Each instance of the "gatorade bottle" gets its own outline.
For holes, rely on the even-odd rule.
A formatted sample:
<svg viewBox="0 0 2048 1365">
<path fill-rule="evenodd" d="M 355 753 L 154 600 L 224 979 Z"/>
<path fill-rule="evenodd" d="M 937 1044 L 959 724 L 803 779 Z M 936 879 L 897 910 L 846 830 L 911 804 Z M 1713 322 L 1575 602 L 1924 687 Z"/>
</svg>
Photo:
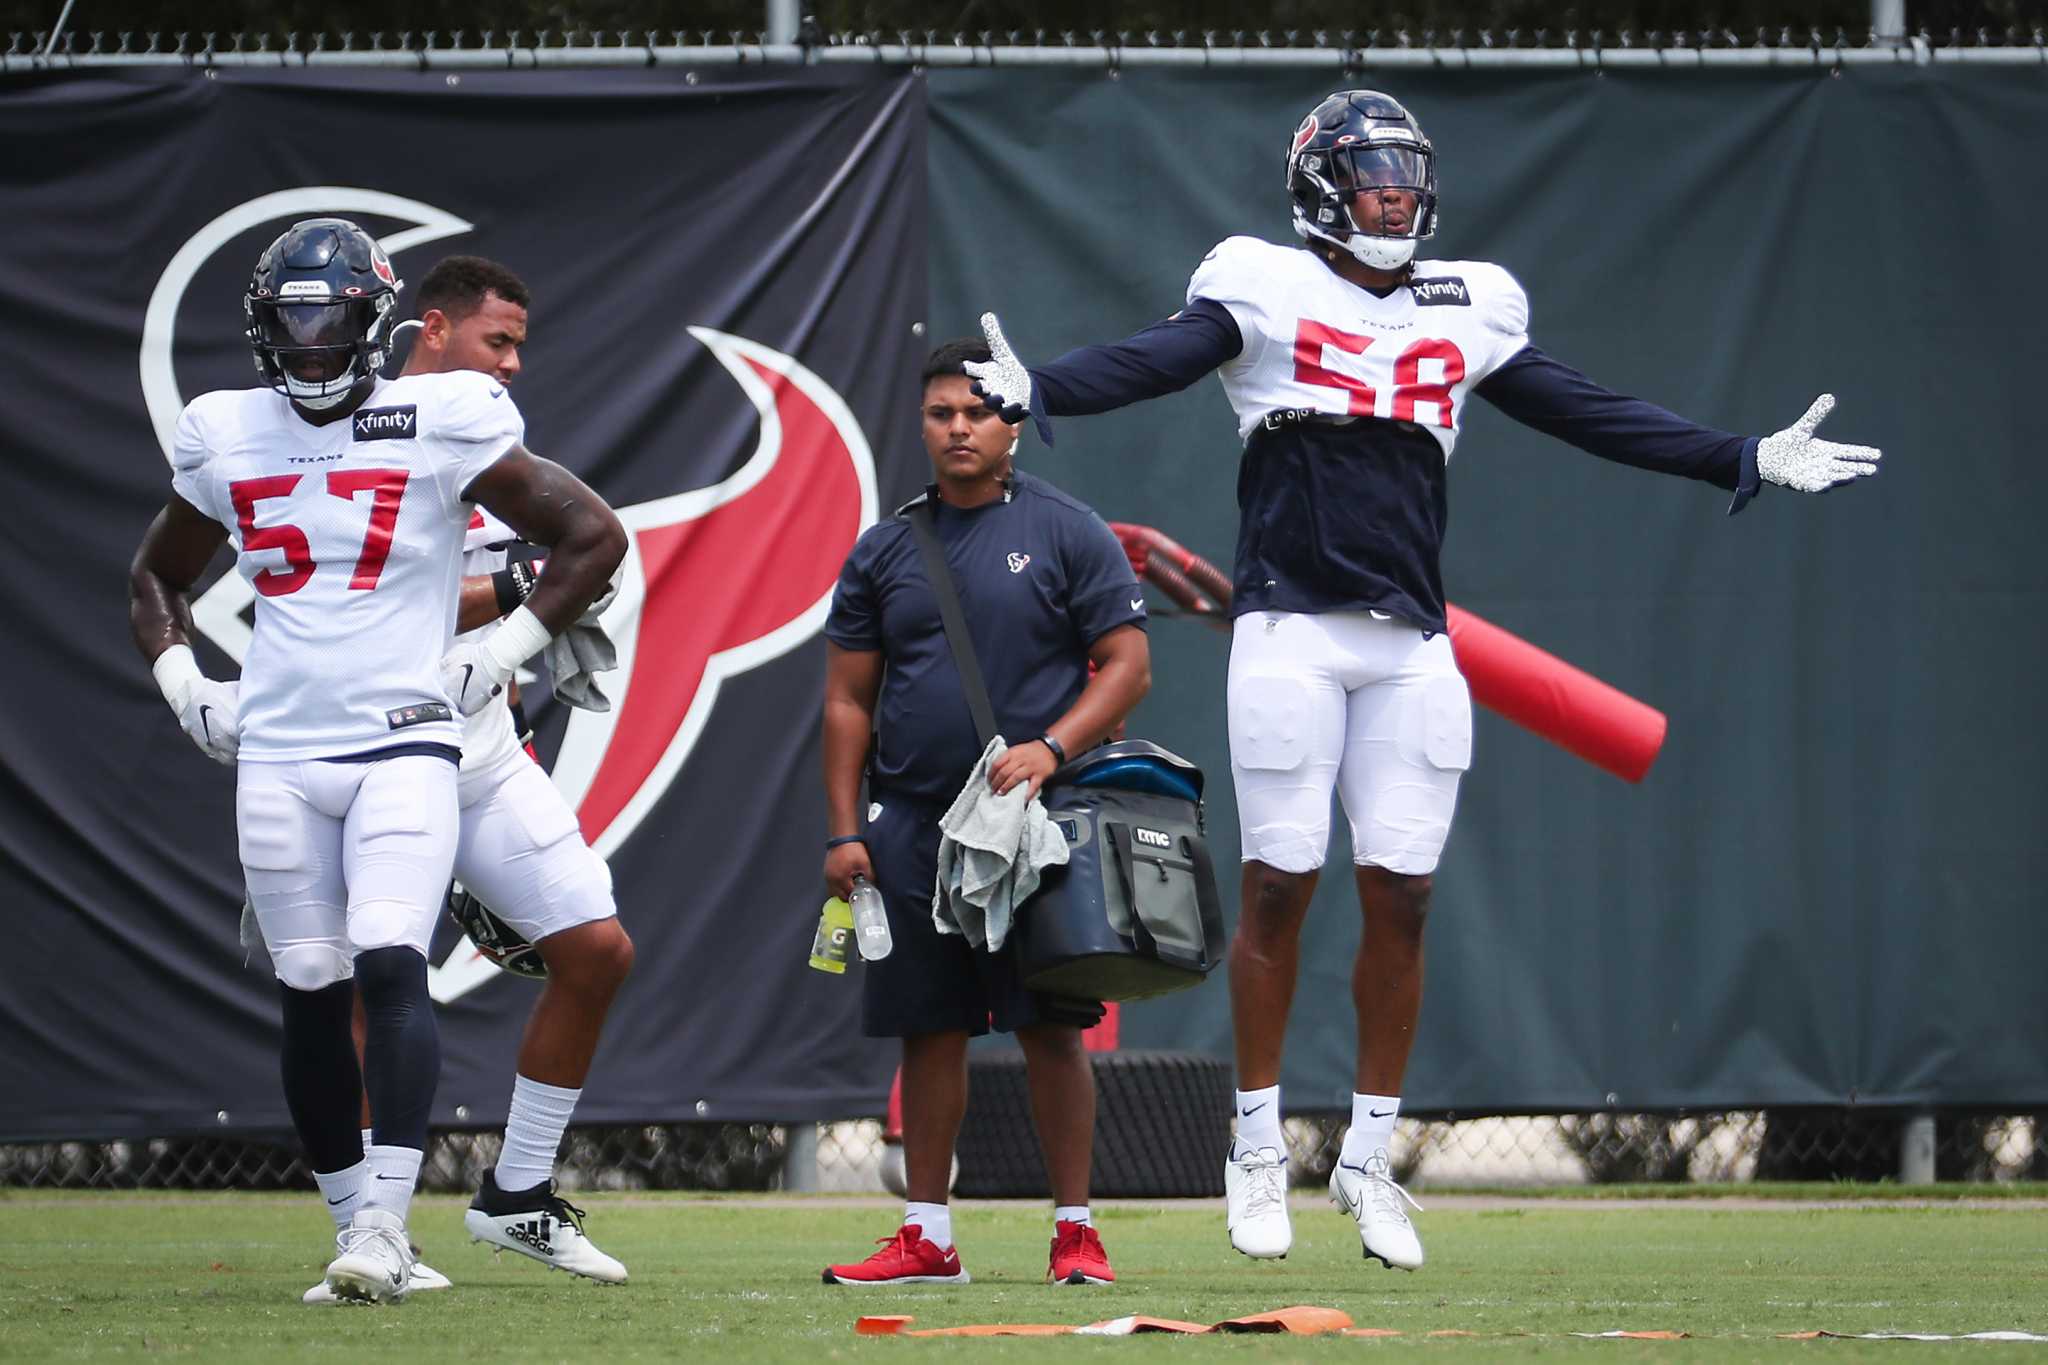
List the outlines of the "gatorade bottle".
<svg viewBox="0 0 2048 1365">
<path fill-rule="evenodd" d="M 863 877 L 855 877 L 850 907 L 859 952 L 864 960 L 873 961 L 886 958 L 893 949 L 893 939 L 880 891 Z"/>
<path fill-rule="evenodd" d="M 825 901 L 808 963 L 814 969 L 834 974 L 842 974 L 846 971 L 854 927 L 853 915 L 846 901 L 835 897 Z"/>
</svg>

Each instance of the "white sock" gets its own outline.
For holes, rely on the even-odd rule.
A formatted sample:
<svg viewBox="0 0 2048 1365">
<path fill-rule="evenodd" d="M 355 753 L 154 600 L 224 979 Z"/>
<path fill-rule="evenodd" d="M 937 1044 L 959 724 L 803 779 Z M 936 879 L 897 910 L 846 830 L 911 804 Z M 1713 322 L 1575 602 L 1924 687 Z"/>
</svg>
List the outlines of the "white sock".
<svg viewBox="0 0 2048 1365">
<path fill-rule="evenodd" d="M 373 1144 L 373 1128 L 366 1126 L 360 1129 L 362 1150 L 366 1153 Z"/>
<path fill-rule="evenodd" d="M 407 1217 L 423 1158 L 422 1149 L 384 1145 L 372 1145 L 367 1156 L 368 1178 L 365 1182 L 359 1209 L 372 1209 L 396 1213 L 402 1219 Z"/>
<path fill-rule="evenodd" d="M 1057 1206 L 1055 1210 L 1055 1223 L 1068 1222 L 1092 1227 L 1092 1220 L 1089 1206 Z"/>
<path fill-rule="evenodd" d="M 1281 1127 L 1279 1085 L 1255 1090 L 1236 1090 L 1235 1095 L 1236 1139 L 1232 1151 L 1233 1158 L 1259 1148 L 1272 1148 L 1284 1156 L 1287 1150 Z"/>
<path fill-rule="evenodd" d="M 369 1174 L 369 1165 L 366 1158 L 352 1166 L 332 1173 L 313 1173 L 338 1230 L 348 1225 L 362 1200 L 363 1189 Z"/>
<path fill-rule="evenodd" d="M 950 1249 L 953 1245 L 949 1205 L 941 1203 L 924 1203 L 912 1201 L 905 1204 L 904 1224 L 918 1226 L 924 1238 L 943 1250 Z"/>
<path fill-rule="evenodd" d="M 1376 1151 L 1390 1146 L 1400 1105 L 1399 1096 L 1368 1095 L 1353 1092 L 1351 1109 L 1351 1125 L 1343 1142 L 1340 1161 L 1350 1166 L 1361 1166 Z"/>
<path fill-rule="evenodd" d="M 504 1142 L 493 1176 L 500 1190 L 510 1192 L 523 1191 L 544 1183 L 552 1176 L 563 1134 L 580 1098 L 581 1090 L 550 1086 L 517 1074 L 509 1111 Z"/>
</svg>

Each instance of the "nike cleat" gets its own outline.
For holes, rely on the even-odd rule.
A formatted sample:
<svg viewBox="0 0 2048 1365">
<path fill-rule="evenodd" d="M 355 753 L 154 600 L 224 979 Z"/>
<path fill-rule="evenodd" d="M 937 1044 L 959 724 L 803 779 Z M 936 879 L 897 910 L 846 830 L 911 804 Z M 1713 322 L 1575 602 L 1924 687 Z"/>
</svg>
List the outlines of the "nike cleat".
<svg viewBox="0 0 2048 1365">
<path fill-rule="evenodd" d="M 338 1255 L 327 1267 L 324 1286 L 339 1300 L 355 1303 L 400 1303 L 410 1291 L 414 1262 L 402 1216 L 385 1210 L 358 1210 L 349 1226 L 340 1231 L 337 1238 Z"/>
<path fill-rule="evenodd" d="M 604 1283 L 624 1283 L 628 1277 L 626 1268 L 617 1260 L 594 1247 L 583 1230 L 584 1212 L 559 1196 L 551 1179 L 524 1191 L 506 1192 L 497 1187 L 493 1172 L 486 1172 L 479 1190 L 463 1220 L 474 1241 L 487 1243 L 498 1249 L 514 1251 L 556 1269 Z"/>
<path fill-rule="evenodd" d="M 408 1294 L 451 1288 L 453 1283 L 444 1275 L 417 1259 L 418 1252 L 415 1246 L 412 1250 L 415 1257 L 407 1289 Z M 337 1295 L 324 1279 L 302 1294 L 302 1303 L 308 1306 L 333 1306 L 351 1302 Z"/>
<path fill-rule="evenodd" d="M 1365 1258 L 1379 1260 L 1386 1268 L 1413 1271 L 1424 1265 L 1424 1252 L 1403 1203 L 1421 1212 L 1421 1207 L 1392 1177 L 1388 1152 L 1382 1148 L 1375 1150 L 1362 1165 L 1349 1165 L 1340 1160 L 1332 1174 L 1329 1187 L 1333 1203 L 1357 1222 Z"/>
<path fill-rule="evenodd" d="M 861 1262 L 829 1266 L 823 1273 L 823 1283 L 856 1286 L 923 1284 L 969 1284 L 970 1276 L 963 1269 L 956 1248 L 941 1249 L 924 1237 L 920 1225 L 905 1223 L 893 1236 L 877 1240 L 880 1249 Z"/>
<path fill-rule="evenodd" d="M 1291 1225 L 1286 1202 L 1287 1160 L 1284 1154 L 1271 1146 L 1248 1150 L 1226 1162 L 1225 1177 L 1229 1232 L 1232 1247 L 1245 1255 L 1260 1259 L 1285 1258 L 1291 1246 Z"/>
</svg>

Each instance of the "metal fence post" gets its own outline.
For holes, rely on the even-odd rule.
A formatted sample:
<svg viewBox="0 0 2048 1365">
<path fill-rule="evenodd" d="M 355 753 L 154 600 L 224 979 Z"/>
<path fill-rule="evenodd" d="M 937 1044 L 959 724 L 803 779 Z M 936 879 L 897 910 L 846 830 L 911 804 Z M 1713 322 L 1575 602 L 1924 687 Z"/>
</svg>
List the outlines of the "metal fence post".
<svg viewBox="0 0 2048 1365">
<path fill-rule="evenodd" d="M 782 1174 L 782 1188 L 787 1191 L 809 1193 L 819 1190 L 819 1125 L 813 1121 L 788 1124 L 785 1161 Z"/>
<path fill-rule="evenodd" d="M 1936 1143 L 1935 1120 L 1931 1114 L 1917 1114 L 1907 1118 L 1903 1126 L 1899 1178 L 1903 1184 L 1933 1184 L 1936 1179 Z"/>
</svg>

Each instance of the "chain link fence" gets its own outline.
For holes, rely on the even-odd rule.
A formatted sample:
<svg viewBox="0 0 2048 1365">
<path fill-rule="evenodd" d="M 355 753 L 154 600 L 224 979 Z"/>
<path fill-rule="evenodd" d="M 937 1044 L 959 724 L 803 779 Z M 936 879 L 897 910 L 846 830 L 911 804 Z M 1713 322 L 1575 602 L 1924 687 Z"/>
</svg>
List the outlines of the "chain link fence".
<svg viewBox="0 0 2048 1365">
<path fill-rule="evenodd" d="M 1398 1179 L 1416 1188 L 1779 1181 L 1896 1180 L 1906 1160 L 1910 1114 L 1800 1109 L 1681 1114 L 1596 1114 L 1400 1120 L 1392 1150 Z M 683 1124 L 573 1128 L 564 1146 L 560 1171 L 566 1189 L 756 1191 L 783 1188 L 843 1193 L 882 1193 L 891 1149 L 876 1119 L 814 1124 Z M 314 1184 L 292 1137 L 209 1137 L 0 1146 L 0 1186 L 80 1189 L 311 1190 Z M 2048 1179 L 2048 1114 L 1945 1113 L 1932 1116 L 1932 1171 L 1939 1181 L 2005 1182 Z M 422 1170 L 422 1189 L 468 1194 L 497 1157 L 501 1137 L 494 1131 L 436 1133 Z M 1338 1156 L 1347 1116 L 1298 1115 L 1286 1121 L 1293 1183 L 1303 1188 L 1323 1185 Z"/>
</svg>

